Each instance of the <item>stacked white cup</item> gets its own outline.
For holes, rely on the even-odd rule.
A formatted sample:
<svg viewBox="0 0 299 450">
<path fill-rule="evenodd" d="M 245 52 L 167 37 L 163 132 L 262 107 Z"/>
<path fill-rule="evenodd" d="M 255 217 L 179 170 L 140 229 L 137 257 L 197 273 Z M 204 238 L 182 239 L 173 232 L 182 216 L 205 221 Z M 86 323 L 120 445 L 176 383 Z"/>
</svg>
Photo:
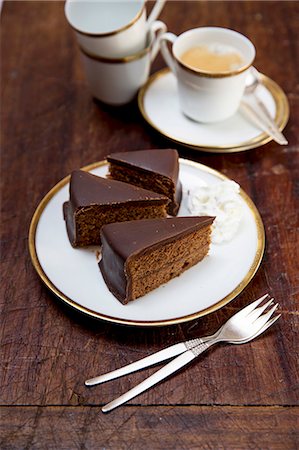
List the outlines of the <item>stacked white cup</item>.
<svg viewBox="0 0 299 450">
<path fill-rule="evenodd" d="M 92 95 L 101 101 L 113 105 L 121 105 L 130 102 L 135 96 L 141 86 L 147 81 L 150 71 L 150 66 L 159 51 L 159 36 L 166 31 L 166 25 L 162 22 L 156 20 L 164 6 L 165 0 L 157 0 L 148 18 L 146 16 L 145 0 L 67 0 L 65 6 L 65 15 L 70 25 L 75 31 L 82 55 L 86 76 Z"/>
</svg>

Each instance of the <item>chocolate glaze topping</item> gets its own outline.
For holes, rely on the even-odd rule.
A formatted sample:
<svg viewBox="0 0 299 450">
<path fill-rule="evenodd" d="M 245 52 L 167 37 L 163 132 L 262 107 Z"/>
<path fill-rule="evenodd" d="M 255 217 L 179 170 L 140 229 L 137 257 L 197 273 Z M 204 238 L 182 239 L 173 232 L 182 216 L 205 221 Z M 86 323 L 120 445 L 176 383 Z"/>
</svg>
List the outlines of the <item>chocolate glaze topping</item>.
<svg viewBox="0 0 299 450">
<path fill-rule="evenodd" d="M 191 217 L 182 217 L 133 221 L 129 222 L 116 223 L 103 226 L 101 231 L 102 253 L 102 258 L 99 264 L 103 277 L 110 291 L 123 303 L 127 303 L 128 294 L 127 289 L 129 285 L 126 275 L 126 265 L 133 256 L 142 254 L 149 249 L 154 249 L 167 243 L 174 239 L 182 237 L 213 223 L 214 217 L 207 216 L 201 217 L 189 216 Z"/>
<path fill-rule="evenodd" d="M 182 186 L 179 177 L 179 173 L 178 152 L 174 149 L 151 149 L 149 150 L 144 150 L 115 153 L 112 154 L 107 157 L 108 162 L 122 165 L 129 168 L 135 168 L 142 171 L 155 173 L 169 178 L 173 182 L 175 189 L 175 196 L 171 209 L 173 214 L 176 215 L 178 211 L 182 196 Z"/>
<path fill-rule="evenodd" d="M 72 172 L 70 182 L 70 200 L 63 205 L 63 212 L 69 238 L 72 245 L 76 239 L 75 232 L 75 213 L 78 209 L 93 205 L 115 205 L 138 202 L 139 205 L 150 201 L 157 205 L 166 204 L 170 201 L 167 197 L 123 182 L 104 178 L 80 170 Z"/>
<path fill-rule="evenodd" d="M 122 182 L 104 178 L 79 170 L 72 173 L 70 183 L 70 201 L 73 208 L 88 206 L 92 204 L 103 205 L 110 204 L 117 204 L 132 201 L 146 201 L 150 200 L 157 201 L 161 203 L 165 203 L 165 196 Z"/>
<path fill-rule="evenodd" d="M 149 150 L 144 150 L 115 153 L 112 154 L 107 157 L 108 162 L 114 162 L 118 163 L 120 162 L 124 165 L 130 167 L 134 167 L 159 174 L 171 178 L 174 182 L 176 184 L 179 172 L 178 159 L 178 154 L 176 150 L 172 149 L 151 149 Z"/>
</svg>

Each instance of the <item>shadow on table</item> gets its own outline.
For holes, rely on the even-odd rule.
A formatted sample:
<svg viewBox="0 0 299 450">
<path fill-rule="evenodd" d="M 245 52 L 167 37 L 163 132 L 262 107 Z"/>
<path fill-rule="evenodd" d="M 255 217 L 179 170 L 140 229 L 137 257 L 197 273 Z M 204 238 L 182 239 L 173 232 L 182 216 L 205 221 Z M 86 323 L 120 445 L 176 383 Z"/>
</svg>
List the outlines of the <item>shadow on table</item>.
<svg viewBox="0 0 299 450">
<path fill-rule="evenodd" d="M 95 335 L 99 339 L 104 339 L 107 345 L 115 343 L 120 345 L 137 348 L 136 349 L 153 347 L 153 351 L 181 341 L 206 336 L 212 334 L 232 315 L 255 299 L 264 294 L 264 291 L 254 296 L 245 291 L 227 305 L 215 312 L 191 321 L 173 325 L 154 327 L 146 327 L 132 326 L 107 322 L 103 320 L 94 318 L 78 311 L 69 306 L 53 296 L 56 306 L 72 321 L 91 335 Z"/>
</svg>

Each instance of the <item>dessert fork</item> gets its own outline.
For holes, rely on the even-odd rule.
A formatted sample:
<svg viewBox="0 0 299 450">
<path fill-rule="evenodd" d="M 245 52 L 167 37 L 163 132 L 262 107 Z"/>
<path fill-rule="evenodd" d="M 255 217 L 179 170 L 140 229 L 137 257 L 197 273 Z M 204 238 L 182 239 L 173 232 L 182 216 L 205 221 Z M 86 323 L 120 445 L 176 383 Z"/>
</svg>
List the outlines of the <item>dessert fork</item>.
<svg viewBox="0 0 299 450">
<path fill-rule="evenodd" d="M 271 317 L 278 306 L 278 304 L 273 305 L 273 299 L 268 300 L 264 305 L 258 306 L 270 296 L 267 294 L 247 306 L 234 315 L 218 330 L 213 335 L 203 338 L 194 339 L 179 343 L 165 349 L 117 370 L 86 381 L 85 385 L 90 386 L 110 380 L 149 366 L 170 358 L 177 355 L 179 356 L 129 391 L 106 405 L 102 409 L 103 412 L 108 412 L 133 398 L 148 389 L 184 366 L 189 363 L 203 352 L 215 344 L 222 342 L 234 344 L 242 344 L 250 341 L 262 333 L 274 323 L 281 315 L 277 315 L 272 318 Z M 270 310 L 266 311 L 270 306 Z"/>
</svg>

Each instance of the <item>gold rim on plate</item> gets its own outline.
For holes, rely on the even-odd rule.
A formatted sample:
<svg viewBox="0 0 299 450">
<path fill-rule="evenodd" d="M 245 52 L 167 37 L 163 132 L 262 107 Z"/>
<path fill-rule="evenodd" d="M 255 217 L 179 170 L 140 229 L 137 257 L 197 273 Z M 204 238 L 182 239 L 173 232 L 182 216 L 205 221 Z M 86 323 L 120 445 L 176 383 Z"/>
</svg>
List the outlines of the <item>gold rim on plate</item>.
<svg viewBox="0 0 299 450">
<path fill-rule="evenodd" d="M 197 150 L 214 153 L 231 153 L 243 151 L 255 148 L 263 145 L 271 141 L 272 137 L 269 136 L 264 132 L 253 138 L 236 145 L 220 145 L 213 146 L 197 145 L 186 140 L 178 139 L 165 132 L 151 120 L 146 111 L 144 105 L 145 95 L 152 84 L 158 79 L 164 76 L 170 72 L 170 68 L 165 68 L 153 74 L 139 92 L 138 97 L 138 105 L 143 118 L 147 121 L 149 125 L 161 134 L 177 144 Z M 289 116 L 289 105 L 287 97 L 279 85 L 270 78 L 265 75 L 261 74 L 261 79 L 263 84 L 272 95 L 275 102 L 276 110 L 275 121 L 280 131 L 282 131 L 288 122 Z"/>
<path fill-rule="evenodd" d="M 146 327 L 163 326 L 182 323 L 193 320 L 213 312 L 224 306 L 241 293 L 251 280 L 259 268 L 263 256 L 265 245 L 265 235 L 263 223 L 259 213 L 253 202 L 247 194 L 240 188 L 240 195 L 246 203 L 253 215 L 257 229 L 257 248 L 254 260 L 248 272 L 243 279 L 235 288 L 233 291 L 213 305 L 207 308 L 192 314 L 172 319 L 149 321 L 131 320 L 114 317 L 99 313 L 89 309 L 79 304 L 74 300 L 68 297 L 55 286 L 45 273 L 38 259 L 35 240 L 37 227 L 41 216 L 45 208 L 57 192 L 69 182 L 70 174 L 52 188 L 41 201 L 36 210 L 32 218 L 29 231 L 29 249 L 32 263 L 38 275 L 51 292 L 55 294 L 58 298 L 76 310 L 94 318 L 100 319 L 117 324 Z M 180 158 L 180 163 L 194 167 L 211 174 L 223 180 L 230 179 L 213 168 L 189 160 Z M 89 171 L 107 165 L 107 160 L 97 162 L 84 167 L 80 170 Z"/>
</svg>

